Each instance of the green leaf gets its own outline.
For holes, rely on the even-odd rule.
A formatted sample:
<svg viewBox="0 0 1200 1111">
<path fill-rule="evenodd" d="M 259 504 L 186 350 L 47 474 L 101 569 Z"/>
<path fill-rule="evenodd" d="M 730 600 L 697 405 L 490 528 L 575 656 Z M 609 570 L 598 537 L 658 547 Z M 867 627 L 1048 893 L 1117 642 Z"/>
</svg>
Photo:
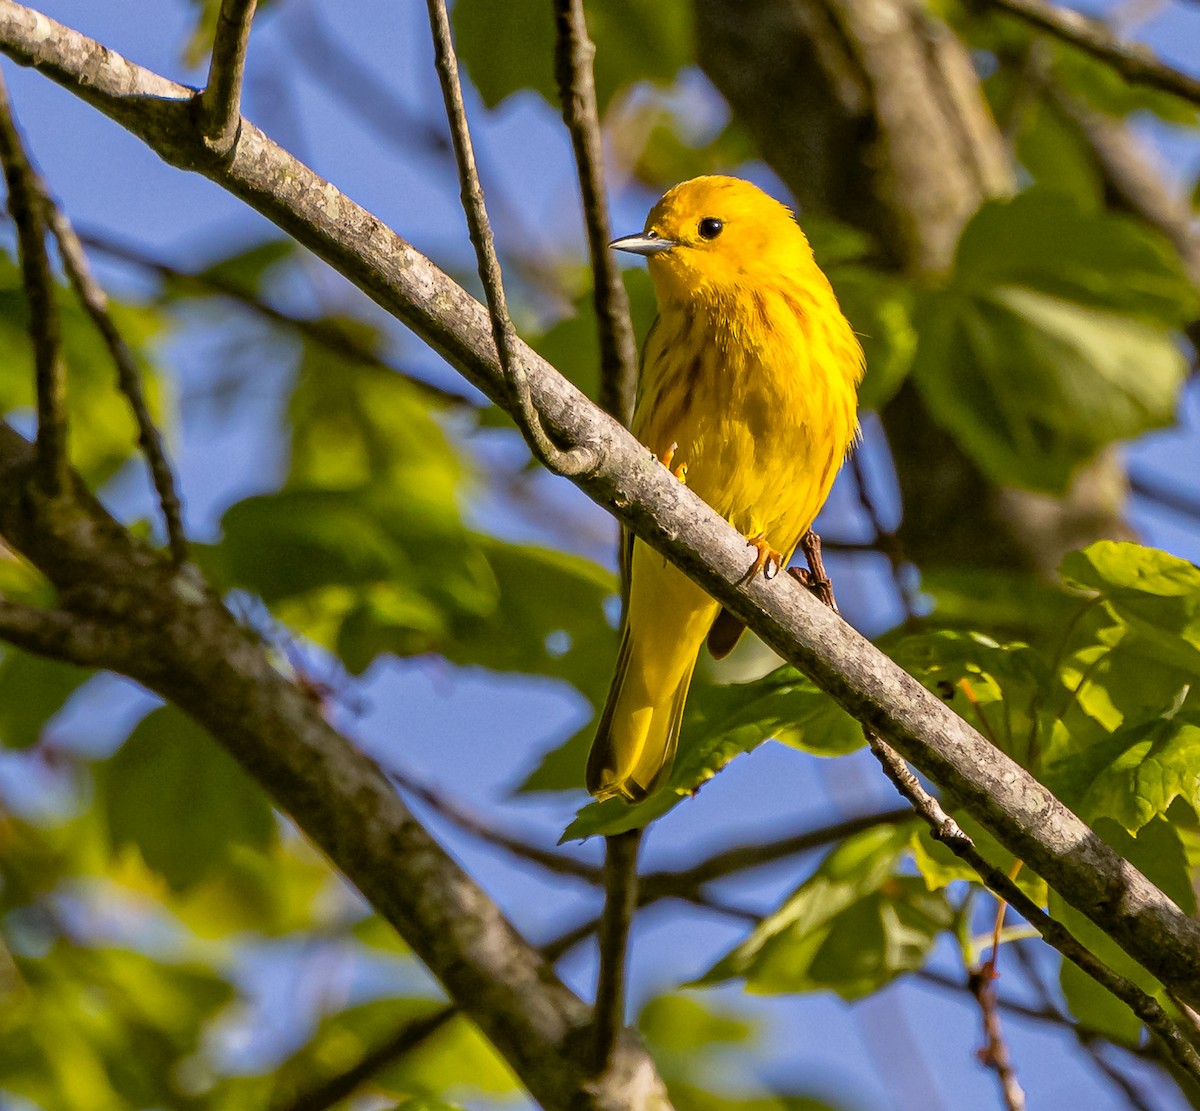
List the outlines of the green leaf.
<svg viewBox="0 0 1200 1111">
<path fill-rule="evenodd" d="M 698 684 L 689 694 L 676 760 L 669 781 L 643 802 L 631 806 L 618 798 L 586 805 L 563 834 L 563 841 L 600 834 L 605 835 L 641 827 L 665 814 L 686 797 L 692 795 L 732 759 L 771 738 L 810 753 L 828 756 L 843 755 L 864 745 L 861 726 L 793 667 L 785 666 L 754 682 L 724 685 Z M 580 733 L 579 739 L 590 739 L 591 725 Z"/>
<path fill-rule="evenodd" d="M 848 1001 L 871 994 L 903 972 L 921 967 L 938 933 L 950 927 L 954 912 L 941 894 L 930 892 L 920 877 L 896 874 L 896 866 L 908 843 L 910 831 L 903 827 L 873 829 L 849 838 L 829 854 L 813 874 L 784 904 L 757 927 L 746 940 L 718 962 L 699 982 L 708 984 L 743 977 L 749 991 L 771 993 L 832 990 Z"/>
<path fill-rule="evenodd" d="M 1035 573 L 1008 569 L 958 566 L 922 567 L 920 592 L 932 600 L 934 606 L 928 620 L 937 627 L 976 631 L 1004 639 L 1036 640 L 1044 643 L 1058 636 L 1079 607 L 1077 599 Z"/>
<path fill-rule="evenodd" d="M 1135 839 L 1113 822 L 1101 820 L 1095 824 L 1096 832 L 1179 905 L 1186 913 L 1195 914 L 1196 902 L 1183 848 L 1177 835 L 1167 821 L 1157 818 L 1146 825 Z M 1058 893 L 1050 890 L 1050 912 L 1093 954 L 1115 972 L 1129 980 L 1167 1006 L 1171 1006 L 1159 982 L 1087 918 L 1064 901 Z M 1062 985 L 1071 1012 L 1085 1028 L 1094 1022 L 1122 1041 L 1137 1043 L 1140 1023 L 1124 1003 L 1111 997 L 1099 1004 L 1098 992 L 1108 993 L 1103 989 L 1084 984 L 1082 977 L 1065 971 L 1068 962 L 1064 960 Z"/>
<path fill-rule="evenodd" d="M 836 267 L 828 272 L 841 306 L 862 344 L 866 359 L 866 375 L 859 391 L 860 408 L 881 410 L 895 393 L 909 373 L 917 350 L 918 336 L 913 323 L 915 296 L 911 287 L 891 276 L 862 265 Z"/>
<path fill-rule="evenodd" d="M 1104 742 L 1087 747 L 1047 767 L 1045 777 L 1046 785 L 1086 821 L 1094 823 L 1098 818 L 1111 818 L 1134 835 L 1156 816 L 1165 815 L 1175 798 L 1182 798 L 1195 809 L 1200 809 L 1200 714 L 1180 714 L 1170 719 L 1153 721 L 1118 730 Z"/>
<path fill-rule="evenodd" d="M 747 1042 L 757 1030 L 757 1024 L 751 1020 L 713 1009 L 690 994 L 673 993 L 656 997 L 647 1002 L 637 1019 L 636 1028 L 657 1053 L 664 1050 L 672 1053 L 689 1054 L 715 1046 L 738 1045 Z"/>
<path fill-rule="evenodd" d="M 149 867 L 162 874 L 173 890 L 182 891 L 223 868 L 229 855 L 243 844 L 262 851 L 275 839 L 275 820 L 265 796 L 234 760 L 197 725 L 176 709 L 163 707 L 144 718 L 117 753 L 98 772 L 111 844 L 115 850 L 127 844 L 135 845 Z"/>
<path fill-rule="evenodd" d="M 1177 254 L 1166 240 L 1131 218 L 1096 209 L 1083 209 L 1073 198 L 1055 190 L 1034 187 L 1008 199 L 991 201 L 982 206 L 962 232 L 955 255 L 953 287 L 983 295 L 1012 286 L 1087 307 L 1134 316 L 1172 328 L 1183 328 L 1200 310 L 1200 300 Z"/>
<path fill-rule="evenodd" d="M 532 89 L 557 109 L 559 102 L 553 67 L 555 35 L 553 10 L 535 0 L 516 0 L 500 6 L 481 0 L 458 0 L 451 11 L 458 55 L 487 107 L 494 107 L 517 90 Z M 681 67 L 693 61 L 693 38 L 690 7 L 683 4 L 660 4 L 650 0 L 610 0 L 603 4 L 589 4 L 587 12 L 589 34 L 596 45 L 595 81 L 598 104 L 602 114 L 619 88 L 641 81 L 671 82 Z"/>
<path fill-rule="evenodd" d="M 30 655 L 6 646 L 0 668 L 0 744 L 10 748 L 25 748 L 37 743 L 48 720 L 63 707 L 67 700 L 93 673 L 88 670 Z"/>
<path fill-rule="evenodd" d="M 1064 490 L 1075 469 L 1103 446 L 1171 423 L 1186 364 L 1170 333 L 1161 327 L 1017 286 L 1002 286 L 981 294 L 957 289 L 926 294 L 919 313 L 915 379 L 934 418 L 952 433 L 985 473 L 997 481 L 1055 493 Z"/>
<path fill-rule="evenodd" d="M 1067 585 L 1099 594 L 1114 615 L 1129 627 L 1133 635 L 1132 646 L 1169 667 L 1200 673 L 1200 568 L 1168 553 L 1127 542 L 1099 541 L 1081 552 L 1070 553 L 1062 563 L 1061 574 Z"/>
<path fill-rule="evenodd" d="M 556 323 L 540 336 L 530 340 L 533 348 L 594 401 L 598 394 L 600 356 L 596 317 L 590 288 L 575 299 L 572 313 Z M 654 292 L 647 273 L 642 269 L 627 269 L 621 272 L 629 298 L 636 336 L 645 337 L 657 313 Z"/>
<path fill-rule="evenodd" d="M 1031 715 L 1037 693 L 1056 689 L 1053 678 L 1038 654 L 1024 643 L 1000 643 L 980 633 L 940 630 L 901 637 L 889 652 L 896 662 L 983 732 L 1002 751 L 1024 765 L 1030 758 L 1029 743 L 1034 731 Z"/>
</svg>

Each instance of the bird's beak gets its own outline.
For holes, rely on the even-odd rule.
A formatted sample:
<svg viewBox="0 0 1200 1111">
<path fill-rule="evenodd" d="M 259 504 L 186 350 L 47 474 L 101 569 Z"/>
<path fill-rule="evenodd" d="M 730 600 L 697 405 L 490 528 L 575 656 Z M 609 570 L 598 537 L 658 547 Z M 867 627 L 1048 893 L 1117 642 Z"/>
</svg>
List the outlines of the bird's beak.
<svg viewBox="0 0 1200 1111">
<path fill-rule="evenodd" d="M 649 256 L 669 250 L 677 245 L 675 241 L 667 239 L 652 233 L 631 235 L 615 239 L 608 245 L 611 249 Z"/>
</svg>

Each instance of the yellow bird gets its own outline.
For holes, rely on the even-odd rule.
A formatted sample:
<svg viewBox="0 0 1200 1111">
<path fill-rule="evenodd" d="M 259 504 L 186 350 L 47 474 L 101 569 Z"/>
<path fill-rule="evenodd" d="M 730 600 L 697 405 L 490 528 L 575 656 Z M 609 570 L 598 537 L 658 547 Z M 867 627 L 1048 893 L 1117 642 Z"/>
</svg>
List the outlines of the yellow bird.
<svg viewBox="0 0 1200 1111">
<path fill-rule="evenodd" d="M 748 573 L 772 575 L 785 566 L 824 502 L 857 430 L 856 389 L 864 370 L 862 350 L 791 211 L 752 184 L 730 177 L 706 175 L 675 186 L 651 209 L 643 233 L 615 240 L 610 247 L 646 256 L 660 312 L 645 341 L 632 432 L 703 499 L 747 537 L 757 554 Z M 666 559 L 636 539 L 624 554 L 629 572 L 629 598 L 616 669 L 587 764 L 587 788 L 593 795 L 639 801 L 660 784 L 673 762 L 684 705 L 698 653 L 706 638 L 718 658 L 733 648 L 743 626 Z"/>
</svg>

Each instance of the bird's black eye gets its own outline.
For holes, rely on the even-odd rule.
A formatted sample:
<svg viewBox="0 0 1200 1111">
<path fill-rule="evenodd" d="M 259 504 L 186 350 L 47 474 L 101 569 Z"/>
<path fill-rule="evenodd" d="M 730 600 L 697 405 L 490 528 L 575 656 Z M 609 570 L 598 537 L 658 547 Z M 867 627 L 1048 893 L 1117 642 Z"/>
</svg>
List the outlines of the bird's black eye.
<svg viewBox="0 0 1200 1111">
<path fill-rule="evenodd" d="M 723 223 L 720 219 L 712 217 L 706 217 L 699 222 L 698 229 L 699 233 L 702 238 L 709 240 L 716 238 L 723 229 Z"/>
</svg>

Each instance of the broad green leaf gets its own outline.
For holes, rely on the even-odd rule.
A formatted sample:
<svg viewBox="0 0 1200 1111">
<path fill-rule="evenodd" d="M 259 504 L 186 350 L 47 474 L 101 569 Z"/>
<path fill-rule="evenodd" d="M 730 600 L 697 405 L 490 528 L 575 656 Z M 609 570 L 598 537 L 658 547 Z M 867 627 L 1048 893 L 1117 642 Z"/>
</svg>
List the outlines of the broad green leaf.
<svg viewBox="0 0 1200 1111">
<path fill-rule="evenodd" d="M 618 798 L 586 805 L 563 834 L 563 841 L 639 828 L 663 815 L 709 780 L 734 757 L 771 738 L 813 754 L 833 756 L 853 751 L 864 744 L 861 726 L 793 667 L 785 666 L 754 682 L 724 685 L 698 684 L 689 696 L 676 759 L 669 781 L 643 802 L 631 806 Z M 590 738 L 593 725 L 582 730 L 579 738 Z"/>
<path fill-rule="evenodd" d="M 1088 822 L 1109 817 L 1134 835 L 1156 816 L 1165 815 L 1175 799 L 1182 798 L 1195 809 L 1200 809 L 1200 714 L 1181 714 L 1119 730 L 1106 740 L 1086 748 L 1049 766 L 1044 775 L 1049 788 Z"/>
<path fill-rule="evenodd" d="M 729 1094 L 726 1090 L 713 1091 L 682 1081 L 675 1081 L 668 1084 L 670 1098 L 675 1111 L 839 1111 L 838 1107 L 821 1098 L 797 1093 L 773 1093 L 769 1095 L 739 1094 Z"/>
<path fill-rule="evenodd" d="M 1200 673 L 1200 568 L 1168 553 L 1128 542 L 1100 541 L 1081 552 L 1070 553 L 1064 560 L 1060 571 L 1068 586 L 1099 593 L 1117 618 L 1128 626 L 1134 636 L 1128 645 L 1154 658 L 1167 667 Z"/>
<path fill-rule="evenodd" d="M 282 263 L 295 257 L 297 249 L 295 241 L 285 238 L 270 238 L 246 248 L 242 248 L 198 272 L 193 279 L 189 278 L 179 283 L 180 292 L 187 295 L 208 294 L 208 285 L 221 290 L 237 291 L 247 295 L 260 293 L 265 278 Z"/>
<path fill-rule="evenodd" d="M 933 600 L 933 609 L 928 620 L 937 627 L 976 631 L 1004 639 L 1034 640 L 1043 644 L 1058 637 L 1079 605 L 1078 599 L 1033 573 L 1000 568 L 946 566 L 921 568 L 921 592 Z"/>
<path fill-rule="evenodd" d="M 1170 424 L 1187 366 L 1170 333 L 1160 326 L 1012 284 L 980 293 L 959 288 L 928 293 L 923 299 L 918 321 L 919 342 L 914 369 L 917 384 L 934 418 L 953 434 L 985 473 L 997 481 L 1055 493 L 1063 491 L 1076 468 L 1104 445 Z"/>
<path fill-rule="evenodd" d="M 930 891 L 919 877 L 897 874 L 896 868 L 910 838 L 907 826 L 871 829 L 848 839 L 831 851 L 811 877 L 742 943 L 717 963 L 699 982 L 709 984 L 741 977 L 751 992 L 784 993 L 831 989 L 847 1000 L 871 994 L 900 974 L 921 967 L 938 933 L 950 927 L 954 913 L 942 894 Z"/>
<path fill-rule="evenodd" d="M 1175 251 L 1167 241 L 1131 218 L 1096 209 L 1083 209 L 1069 196 L 1052 189 L 1030 188 L 1010 199 L 992 200 L 981 207 L 962 232 L 955 255 L 953 287 L 986 296 L 996 290 L 1014 287 L 1092 308 L 1136 317 L 1181 329 L 1200 309 L 1200 299 Z"/>
<path fill-rule="evenodd" d="M 1041 657 L 1024 643 L 1001 643 L 979 633 L 942 630 L 902 637 L 890 651 L 892 658 L 988 737 L 1000 750 L 1023 764 L 1029 760 L 1035 731 L 1031 713 L 1036 714 L 1037 694 L 1057 687 Z"/>
<path fill-rule="evenodd" d="M 144 718 L 117 753 L 97 773 L 112 846 L 135 845 L 148 866 L 161 874 L 173 890 L 181 891 L 220 871 L 239 845 L 264 850 L 275 838 L 275 820 L 265 796 L 235 761 L 197 725 L 176 709 L 163 707 Z"/>
<path fill-rule="evenodd" d="M 61 709 L 67 700 L 93 673 L 89 670 L 27 654 L 11 647 L 5 647 L 0 664 L 0 745 L 12 748 L 25 748 L 37 743 L 48 720 Z"/>
</svg>

